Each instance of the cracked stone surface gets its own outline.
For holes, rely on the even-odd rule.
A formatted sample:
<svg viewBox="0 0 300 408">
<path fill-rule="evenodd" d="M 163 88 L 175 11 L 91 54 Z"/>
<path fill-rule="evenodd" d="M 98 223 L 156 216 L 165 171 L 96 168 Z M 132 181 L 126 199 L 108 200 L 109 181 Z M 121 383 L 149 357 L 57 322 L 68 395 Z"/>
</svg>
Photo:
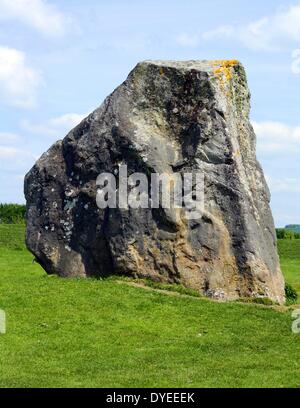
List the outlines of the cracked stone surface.
<svg viewBox="0 0 300 408">
<path fill-rule="evenodd" d="M 270 194 L 255 152 L 256 138 L 249 120 L 250 96 L 244 69 L 238 61 L 145 61 L 136 66 L 125 81 L 102 104 L 63 139 L 54 144 L 37 162 L 25 178 L 25 193 L 27 201 L 27 246 L 47 273 L 67 277 L 106 276 L 118 274 L 152 279 L 156 281 L 180 283 L 215 299 L 231 300 L 246 297 L 267 297 L 279 303 L 284 303 L 284 282 L 278 259 L 274 224 L 269 204 Z M 203 171 L 205 176 L 205 206 L 201 219 L 188 221 L 180 209 L 99 209 L 96 204 L 96 177 L 103 172 L 117 173 L 120 164 L 127 164 L 129 173 L 140 172 L 148 175 L 153 172 L 170 174 Z"/>
</svg>

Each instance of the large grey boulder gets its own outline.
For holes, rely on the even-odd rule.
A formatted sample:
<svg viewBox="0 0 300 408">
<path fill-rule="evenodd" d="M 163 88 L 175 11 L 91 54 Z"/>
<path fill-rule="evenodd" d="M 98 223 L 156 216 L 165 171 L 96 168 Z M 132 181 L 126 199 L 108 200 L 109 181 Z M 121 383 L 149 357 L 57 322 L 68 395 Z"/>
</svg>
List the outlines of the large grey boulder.
<svg viewBox="0 0 300 408">
<path fill-rule="evenodd" d="M 25 178 L 25 193 L 27 201 L 27 246 L 48 273 L 66 277 L 105 276 L 116 274 L 150 278 L 157 281 L 180 283 L 213 298 L 229 300 L 245 297 L 267 297 L 279 303 L 284 302 L 284 282 L 278 260 L 274 224 L 269 205 L 270 195 L 262 170 L 256 159 L 255 146 L 256 138 L 249 120 L 250 96 L 243 66 L 236 61 L 145 61 L 137 65 L 125 81 L 103 103 L 64 138 L 53 145 L 37 162 Z M 187 220 L 181 209 L 98 209 L 96 202 L 96 177 L 105 171 L 117 174 L 120 163 L 128 165 L 128 172 L 181 174 L 201 170 L 205 176 L 205 207 L 200 219 Z"/>
</svg>

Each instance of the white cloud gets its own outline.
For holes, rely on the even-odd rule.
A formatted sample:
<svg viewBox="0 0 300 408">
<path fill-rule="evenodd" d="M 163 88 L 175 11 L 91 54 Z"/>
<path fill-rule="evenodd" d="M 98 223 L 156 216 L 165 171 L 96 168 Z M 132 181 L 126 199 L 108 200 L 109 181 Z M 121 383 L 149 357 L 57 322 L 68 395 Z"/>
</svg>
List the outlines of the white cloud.
<svg viewBox="0 0 300 408">
<path fill-rule="evenodd" d="M 184 32 L 177 36 L 176 36 L 175 40 L 178 45 L 182 47 L 193 48 L 197 48 L 202 42 L 212 40 L 219 38 L 229 37 L 235 32 L 235 28 L 230 25 L 224 25 L 212 30 L 202 33 L 198 32 L 194 33 L 188 33 Z"/>
<path fill-rule="evenodd" d="M 0 144 L 9 144 L 17 142 L 19 140 L 19 136 L 13 133 L 4 132 L 0 132 Z"/>
<path fill-rule="evenodd" d="M 33 123 L 29 120 L 25 119 L 21 122 L 21 125 L 22 129 L 32 134 L 35 134 L 41 136 L 46 136 L 54 138 L 58 138 L 60 137 L 58 129 L 50 126 L 47 122 L 47 124 L 41 124 Z"/>
<path fill-rule="evenodd" d="M 281 9 L 273 14 L 254 21 L 245 26 L 221 26 L 202 34 L 202 38 L 206 40 L 210 40 L 226 38 L 235 39 L 241 42 L 249 48 L 257 50 L 279 50 L 288 44 L 292 43 L 296 44 L 300 44 L 300 5 L 292 5 Z"/>
<path fill-rule="evenodd" d="M 275 178 L 268 176 L 266 176 L 266 180 L 272 193 L 300 193 L 300 180 L 299 180 L 295 178 Z"/>
<path fill-rule="evenodd" d="M 0 0 L 0 20 L 5 21 L 16 20 L 39 31 L 46 36 L 59 37 L 65 34 L 66 29 L 72 22 L 71 18 L 60 11 L 56 7 L 45 0 Z"/>
<path fill-rule="evenodd" d="M 6 47 L 0 47 L 0 100 L 3 102 L 8 104 L 25 108 L 33 107 L 36 101 L 37 91 L 42 82 L 40 74 L 35 70 L 27 65 L 25 53 L 18 50 Z"/>
<path fill-rule="evenodd" d="M 266 122 L 252 122 L 255 132 L 257 136 L 257 149 L 259 153 L 266 154 L 273 154 L 277 153 L 281 155 L 287 154 L 289 155 L 293 154 L 295 155 L 300 153 L 300 126 L 295 126 L 295 127 L 279 122 L 268 121 Z"/>
<path fill-rule="evenodd" d="M 7 159 L 11 158 L 26 159 L 30 158 L 32 159 L 36 159 L 36 156 L 34 155 L 30 152 L 29 151 L 10 146 L 6 146 L 0 145 L 0 158 L 4 158 Z"/>
<path fill-rule="evenodd" d="M 217 28 L 210 31 L 208 31 L 202 34 L 202 38 L 205 40 L 208 40 L 218 38 L 230 37 L 234 32 L 234 27 L 230 25 L 222 25 L 224 26 L 217 27 Z"/>
<path fill-rule="evenodd" d="M 23 120 L 21 123 L 21 127 L 28 132 L 34 134 L 41 136 L 46 136 L 57 139 L 65 136 L 65 133 L 69 131 L 81 122 L 87 115 L 87 114 L 68 113 L 58 117 L 49 119 L 43 123 L 33 123 L 28 120 Z"/>
<path fill-rule="evenodd" d="M 276 49 L 288 42 L 300 42 L 300 5 L 293 5 L 278 12 L 273 15 L 261 19 L 248 25 L 243 36 L 244 41 L 252 48 L 259 49 Z"/>
<path fill-rule="evenodd" d="M 200 38 L 199 34 L 193 34 L 193 35 L 185 33 L 182 33 L 176 37 L 176 43 L 181 46 L 184 47 L 197 47 L 200 43 Z"/>
<path fill-rule="evenodd" d="M 87 115 L 87 114 L 68 113 L 61 116 L 54 118 L 49 121 L 49 123 L 53 125 L 53 126 L 60 127 L 72 128 L 79 124 Z"/>
<path fill-rule="evenodd" d="M 291 66 L 292 73 L 296 75 L 300 74 L 300 49 L 294 49 L 292 53 L 292 61 L 293 59 Z"/>
<path fill-rule="evenodd" d="M 18 153 L 18 149 L 12 147 L 0 146 L 0 158 L 11 158 L 15 157 Z"/>
<path fill-rule="evenodd" d="M 1 146 L 0 144 L 0 179 L 1 191 L 3 198 L 6 202 L 10 200 L 15 201 L 10 198 L 10 193 L 14 192 L 14 196 L 18 197 L 17 201 L 23 201 L 23 182 L 24 178 L 20 175 L 26 174 L 32 166 L 36 160 L 36 158 L 30 151 L 21 149 L 15 147 Z"/>
</svg>

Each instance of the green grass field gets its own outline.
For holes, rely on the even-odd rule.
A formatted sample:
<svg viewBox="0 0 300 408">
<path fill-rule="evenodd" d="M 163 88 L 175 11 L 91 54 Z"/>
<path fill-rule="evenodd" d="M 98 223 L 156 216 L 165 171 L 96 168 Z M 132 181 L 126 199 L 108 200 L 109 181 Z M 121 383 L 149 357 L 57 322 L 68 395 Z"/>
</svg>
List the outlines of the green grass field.
<svg viewBox="0 0 300 408">
<path fill-rule="evenodd" d="M 285 277 L 286 281 L 289 282 L 297 291 L 300 300 L 300 240 L 279 240 L 279 252 L 281 260 L 281 264 Z"/>
<path fill-rule="evenodd" d="M 199 298 L 169 295 L 152 290 L 147 290 L 111 280 L 102 281 L 96 280 L 63 279 L 47 276 L 38 265 L 32 263 L 32 256 L 25 250 L 23 242 L 24 227 L 16 225 L 0 225 L 0 307 L 7 313 L 7 333 L 0 335 L 0 387 L 9 387 L 300 387 L 300 336 L 291 332 L 291 308 L 274 308 L 251 304 L 229 303 L 219 303 Z M 300 241 L 281 241 L 279 245 L 283 270 L 287 280 L 300 291 Z"/>
</svg>

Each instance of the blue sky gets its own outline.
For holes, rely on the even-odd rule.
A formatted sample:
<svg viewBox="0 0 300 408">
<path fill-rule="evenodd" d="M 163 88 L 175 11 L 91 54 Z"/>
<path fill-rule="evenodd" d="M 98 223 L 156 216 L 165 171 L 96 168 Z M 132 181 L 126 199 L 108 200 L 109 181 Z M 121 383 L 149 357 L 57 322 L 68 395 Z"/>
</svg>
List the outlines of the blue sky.
<svg viewBox="0 0 300 408">
<path fill-rule="evenodd" d="M 87 114 L 101 104 L 104 98 L 124 79 L 137 62 L 146 59 L 239 59 L 246 68 L 252 95 L 252 111 L 251 116 L 258 138 L 258 157 L 263 166 L 272 194 L 272 207 L 277 227 L 291 223 L 300 223 L 300 57 L 300 1 L 259 0 L 187 0 L 183 1 L 107 0 L 0 0 L 0 202 L 24 202 L 23 191 L 23 177 L 39 156 L 55 141 L 61 138 Z"/>
</svg>

